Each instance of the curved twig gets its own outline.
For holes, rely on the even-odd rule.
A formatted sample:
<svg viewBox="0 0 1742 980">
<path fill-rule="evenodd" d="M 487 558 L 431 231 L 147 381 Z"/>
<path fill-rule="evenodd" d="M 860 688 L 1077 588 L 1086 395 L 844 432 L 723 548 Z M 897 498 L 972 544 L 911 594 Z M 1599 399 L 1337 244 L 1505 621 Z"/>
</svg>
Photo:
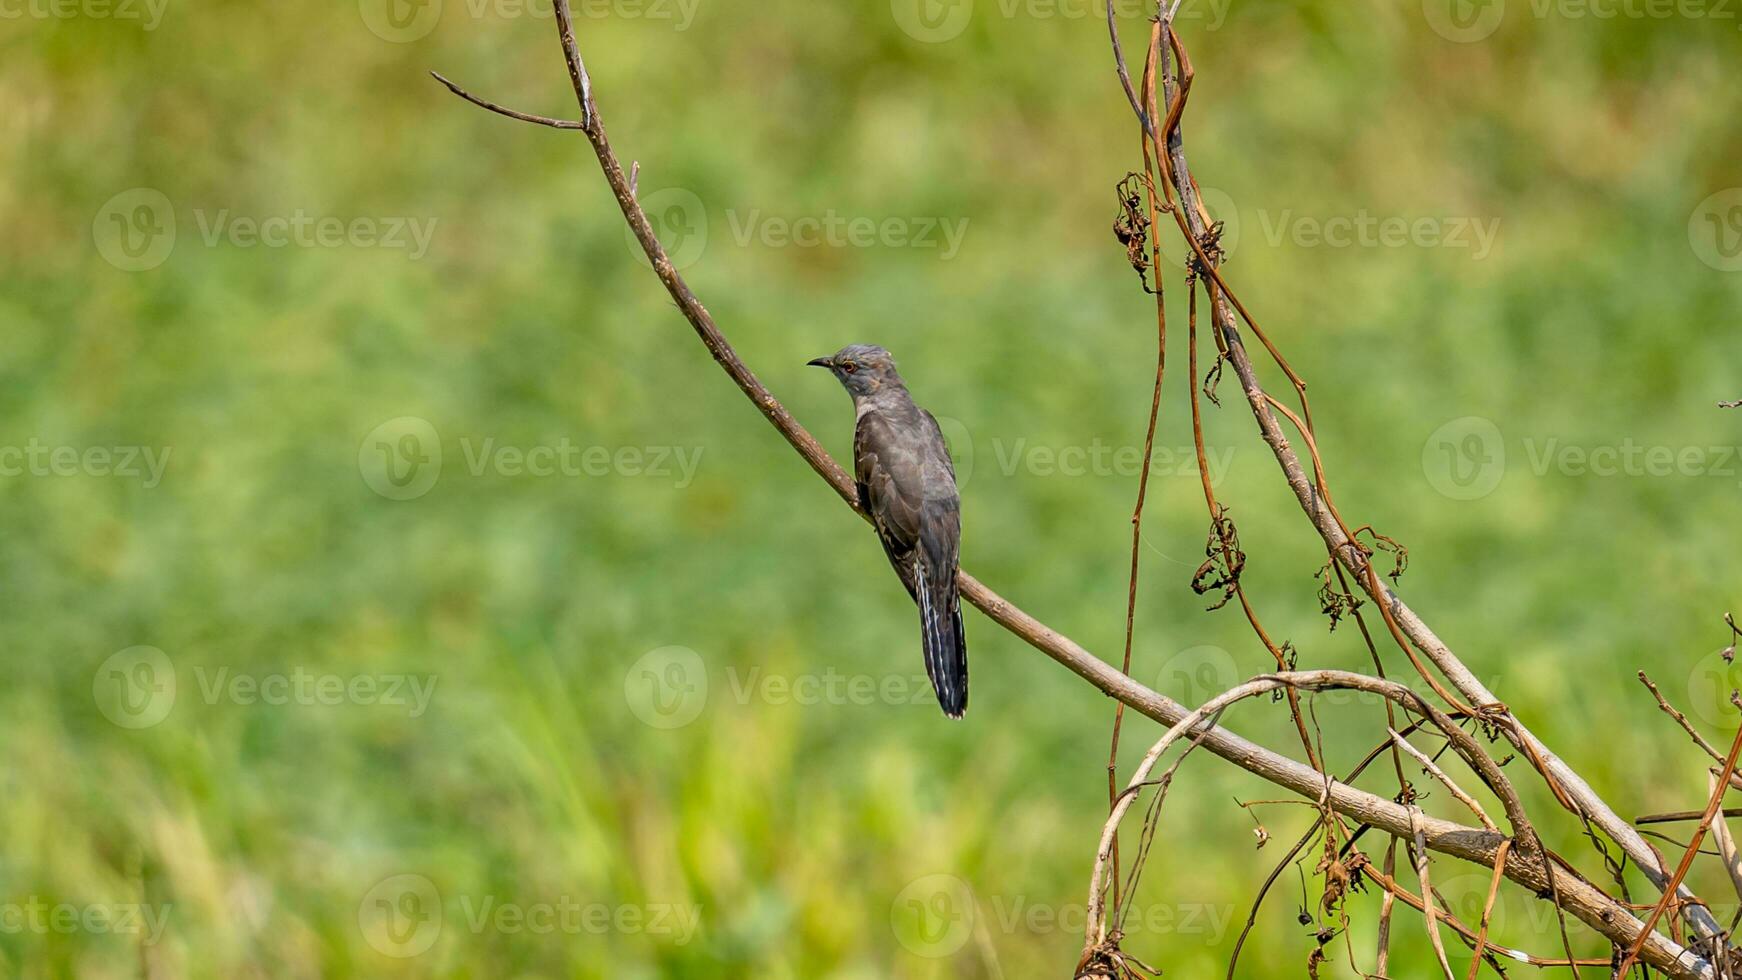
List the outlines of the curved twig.
<svg viewBox="0 0 1742 980">
<path fill-rule="evenodd" d="M 1485 851 L 1482 863 L 1491 868 L 1500 862 L 1500 843 L 1511 841 L 1511 856 L 1503 863 L 1506 877 L 1538 892 L 1555 892 L 1556 903 L 1614 941 L 1616 934 L 1643 941 L 1647 949 L 1661 945 L 1663 952 L 1678 950 L 1666 963 L 1652 964 L 1674 977 L 1710 977 L 1710 964 L 1661 935 L 1644 928 L 1629 910 L 1580 877 L 1555 873 L 1509 782 L 1469 736 L 1446 715 L 1410 689 L 1394 682 L 1342 671 L 1322 670 L 1261 675 L 1218 696 L 1176 720 L 1144 757 L 1103 828 L 1090 881 L 1084 960 L 1106 940 L 1102 883 L 1116 830 L 1163 753 L 1185 735 L 1208 746 L 1220 727 L 1194 732 L 1205 720 L 1241 700 L 1289 687 L 1312 691 L 1351 689 L 1380 695 L 1427 716 L 1446 735 L 1453 748 L 1496 791 L 1514 824 L 1515 838 L 1505 838 L 1488 831 L 1463 831 L 1488 835 L 1496 842 L 1493 850 Z M 1444 846 L 1435 846 L 1431 835 L 1437 820 L 1414 808 L 1387 802 L 1387 819 L 1402 817 L 1402 824 L 1379 828 L 1399 838 L 1420 840 L 1423 854 L 1430 849 L 1449 853 Z M 1317 791 L 1333 802 L 1344 785 L 1322 776 Z M 1321 798 L 1302 787 L 1295 790 L 1302 795 Z M 1529 843 L 1530 850 L 1517 850 L 1520 841 Z"/>
</svg>

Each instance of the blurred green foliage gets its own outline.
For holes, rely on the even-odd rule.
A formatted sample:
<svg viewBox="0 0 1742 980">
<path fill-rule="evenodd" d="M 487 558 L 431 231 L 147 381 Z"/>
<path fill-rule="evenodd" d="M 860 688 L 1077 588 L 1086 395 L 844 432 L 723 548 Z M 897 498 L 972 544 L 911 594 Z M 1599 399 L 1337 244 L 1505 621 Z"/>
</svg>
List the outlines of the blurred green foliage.
<svg viewBox="0 0 1742 980">
<path fill-rule="evenodd" d="M 456 0 L 413 6 L 18 0 L 0 10 L 0 436 L 1 607 L 7 683 L 0 687 L 0 975 L 24 977 L 1064 977 L 1081 943 L 1081 902 L 1103 812 L 1109 701 L 972 613 L 973 701 L 965 723 L 946 723 L 920 685 L 916 618 L 873 540 L 719 373 L 633 251 L 582 138 L 486 115 L 441 91 L 427 69 L 529 112 L 574 114 L 547 6 Z M 1410 546 L 1404 592 L 1480 675 L 1626 815 L 1703 801 L 1702 762 L 1633 680 L 1643 667 L 1715 734 L 1732 727 L 1721 613 L 1735 604 L 1742 420 L 1713 403 L 1742 395 L 1735 327 L 1742 274 L 1725 269 L 1742 220 L 1742 119 L 1737 20 L 1705 7 L 1639 17 L 1513 0 L 1493 33 L 1471 40 L 1494 7 L 1400 3 L 1187 3 L 1183 30 L 1199 71 L 1187 131 L 1198 178 L 1228 203 L 1233 280 L 1312 387 L 1318 436 L 1343 513 Z M 887 344 L 964 459 L 965 565 L 991 585 L 1110 660 L 1121 643 L 1130 509 L 1154 358 L 1154 317 L 1110 232 L 1115 182 L 1140 161 L 1099 18 L 1082 5 L 990 0 L 939 5 L 619 0 L 583 5 L 581 36 L 607 126 L 674 246 L 690 245 L 688 278 L 750 364 L 838 456 L 851 446 L 847 399 L 805 360 L 857 340 Z M 1177 977 L 1220 976 L 1259 882 L 1311 819 L 1298 805 L 1253 810 L 1275 839 L 1257 853 L 1243 801 L 1278 794 L 1204 756 L 1183 768 L 1141 888 L 1129 949 Z M 1185 701 L 1270 666 L 1235 607 L 1208 614 L 1187 586 L 1207 529 L 1196 475 L 1174 457 L 1158 461 L 1147 522 L 1134 674 Z M 1356 630 L 1328 632 L 1313 595 L 1321 554 L 1229 382 L 1206 427 L 1250 560 L 1245 578 L 1268 628 L 1313 666 L 1368 667 Z M 1241 976 L 1301 975 L 1313 942 L 1295 915 L 1316 902 L 1312 851 L 1280 880 L 1242 957 Z M 1334 698 L 1317 706 L 1328 757 L 1352 765 L 1382 730 L 1376 704 Z M 1498 230 L 1491 246 L 1318 239 L 1363 219 Z M 1161 447 L 1189 447 L 1182 297 L 1177 275 Z M 1565 454 L 1632 446 L 1704 453 L 1673 472 L 1596 473 Z M 378 469 L 421 431 L 441 447 L 440 478 L 410 499 Z M 1553 923 L 1527 895 L 1510 897 L 1495 935 L 1544 956 L 1559 952 Z M 1244 734 L 1299 753 L 1284 711 L 1251 704 L 1228 718 Z M 1393 975 L 1435 971 L 1418 919 L 1399 916 Z M 526 473 L 511 453 L 567 446 L 595 453 L 549 477 Z M 91 918 L 138 907 L 167 916 L 156 942 Z M 435 683 L 424 710 L 355 686 L 409 677 Z M 159 478 L 86 453 L 95 446 L 169 453 Z M 1370 969 L 1376 893 L 1353 897 L 1355 959 Z M 1574 820 L 1552 818 L 1550 844 L 1600 872 Z M 1437 876 L 1467 914 L 1485 877 L 1447 864 Z M 301 217 L 304 236 L 263 245 L 247 229 Z M 1139 717 L 1126 723 L 1126 770 L 1157 732 Z M 1485 497 L 1463 492 L 1469 466 L 1499 481 Z M 1123 17 L 1128 52 L 1142 49 L 1141 10 Z M 809 219 L 845 237 L 802 246 Z M 1340 942 L 1322 975 L 1351 975 Z M 1397 791 L 1382 765 L 1362 785 Z M 1581 956 L 1607 951 L 1575 928 Z"/>
</svg>

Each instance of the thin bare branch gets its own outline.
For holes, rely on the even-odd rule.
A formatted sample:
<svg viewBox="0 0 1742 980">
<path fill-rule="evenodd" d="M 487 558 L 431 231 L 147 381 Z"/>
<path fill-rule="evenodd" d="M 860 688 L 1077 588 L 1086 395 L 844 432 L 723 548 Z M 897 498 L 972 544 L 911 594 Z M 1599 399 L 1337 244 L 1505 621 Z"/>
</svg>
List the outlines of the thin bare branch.
<svg viewBox="0 0 1742 980">
<path fill-rule="evenodd" d="M 430 71 L 430 75 L 449 89 L 452 93 L 473 104 L 490 111 L 517 120 L 558 129 L 580 130 L 584 128 L 582 123 L 570 120 L 558 119 L 521 112 L 473 95 L 453 81 L 435 71 Z"/>
<path fill-rule="evenodd" d="M 1488 934 L 1491 921 L 1492 911 L 1504 873 L 1505 862 L 1512 842 L 1508 841 L 1503 843 L 1498 855 L 1479 925 L 1479 932 L 1470 965 L 1465 980 L 1475 980 L 1488 945 Z"/>
<path fill-rule="evenodd" d="M 1416 873 L 1420 883 L 1426 929 L 1443 974 L 1446 980 L 1455 980 L 1440 933 L 1438 913 L 1433 903 L 1433 893 L 1430 877 L 1430 856 L 1418 822 L 1413 828 L 1414 846 L 1411 850 Z M 1411 806 L 1412 823 L 1422 815 L 1420 809 Z"/>
<path fill-rule="evenodd" d="M 1722 809 L 1712 823 L 1712 832 L 1726 872 L 1739 899 L 1742 900 L 1742 857 L 1728 828 L 1726 818 L 1732 815 L 1730 810 Z M 1709 774 L 1708 778 L 1709 792 L 1717 792 L 1717 774 Z"/>
<path fill-rule="evenodd" d="M 1485 827 L 1491 830 L 1499 830 L 1474 798 L 1457 786 L 1455 782 L 1426 755 L 1412 745 L 1397 732 L 1388 728 L 1388 734 L 1395 744 L 1422 765 L 1424 769 L 1445 786 L 1454 796 L 1474 813 Z"/>
<path fill-rule="evenodd" d="M 1635 819 L 1635 824 L 1641 826 L 1654 824 L 1683 822 L 1702 819 L 1705 811 L 1697 810 L 1686 810 L 1644 815 Z M 1726 817 L 1742 817 L 1742 808 L 1732 808 L 1723 808 L 1721 814 Z"/>
</svg>

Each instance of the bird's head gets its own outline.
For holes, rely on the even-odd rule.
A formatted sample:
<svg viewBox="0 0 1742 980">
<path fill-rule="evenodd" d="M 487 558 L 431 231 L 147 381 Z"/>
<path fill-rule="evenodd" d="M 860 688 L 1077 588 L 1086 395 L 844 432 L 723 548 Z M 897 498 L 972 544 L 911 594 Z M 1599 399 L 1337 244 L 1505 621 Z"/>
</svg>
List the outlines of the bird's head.
<svg viewBox="0 0 1742 980">
<path fill-rule="evenodd" d="M 855 398 L 867 396 L 889 388 L 903 386 L 892 357 L 886 349 L 873 345 L 849 345 L 832 356 L 817 358 L 808 362 L 809 366 L 827 367 Z"/>
</svg>

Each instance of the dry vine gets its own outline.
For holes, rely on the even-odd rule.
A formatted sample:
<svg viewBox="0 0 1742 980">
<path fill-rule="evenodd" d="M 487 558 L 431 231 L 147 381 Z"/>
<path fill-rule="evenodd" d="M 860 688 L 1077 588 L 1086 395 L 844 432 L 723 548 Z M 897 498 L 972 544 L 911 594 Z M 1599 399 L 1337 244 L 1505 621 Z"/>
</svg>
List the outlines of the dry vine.
<svg viewBox="0 0 1742 980">
<path fill-rule="evenodd" d="M 1204 488 L 1211 530 L 1206 565 L 1195 582 L 1227 604 L 1235 599 L 1277 668 L 1194 710 L 1146 688 L 961 572 L 961 595 L 995 622 L 1121 702 L 1169 728 L 1121 793 L 1113 793 L 1090 888 L 1091 918 L 1078 976 L 1137 976 L 1159 972 L 1120 949 L 1119 903 L 1104 905 L 1118 823 L 1147 786 L 1158 785 L 1124 895 L 1135 885 L 1178 761 L 1153 785 L 1147 777 L 1167 749 L 1182 739 L 1302 797 L 1320 816 L 1269 881 L 1315 837 L 1322 838 L 1320 914 L 1346 928 L 1348 895 L 1371 884 L 1384 891 L 1377 972 L 1385 974 L 1392 909 L 1397 902 L 1422 913 L 1442 971 L 1450 978 L 1441 926 L 1471 945 L 1470 977 L 1496 954 L 1544 966 L 1646 963 L 1670 977 L 1707 980 L 1737 976 L 1737 952 L 1703 903 L 1681 884 L 1708 831 L 1718 840 L 1742 896 L 1742 866 L 1718 815 L 1742 745 L 1740 734 L 1715 778 L 1693 842 L 1672 872 L 1663 857 L 1489 691 L 1380 576 L 1373 559 L 1380 549 L 1393 555 L 1392 586 L 1408 562 L 1404 550 L 1367 526 L 1352 531 L 1335 506 L 1314 431 L 1304 382 L 1254 320 L 1223 275 L 1218 226 L 1205 211 L 1186 159 L 1180 125 L 1193 79 L 1191 63 L 1172 25 L 1173 10 L 1156 9 L 1140 95 L 1127 71 L 1110 2 L 1108 20 L 1119 78 L 1140 124 L 1145 171 L 1122 183 L 1115 232 L 1157 303 L 1158 360 L 1148 439 L 1153 437 L 1167 350 L 1158 224 L 1170 214 L 1191 252 L 1185 284 L 1190 298 L 1188 349 L 1194 435 L 1203 455 L 1196 344 L 1198 291 L 1206 297 L 1217 354 L 1200 392 L 1213 403 L 1224 364 L 1232 367 L 1259 427 L 1299 504 L 1327 548 L 1320 589 L 1329 614 L 1357 621 L 1379 676 L 1297 669 L 1295 647 L 1271 640 L 1239 580 L 1244 559 L 1233 522 L 1206 479 Z M 440 75 L 434 76 L 461 98 L 505 117 L 586 136 L 625 220 L 671 297 L 708 351 L 755 406 L 851 509 L 860 510 L 851 479 L 746 366 L 669 260 L 635 194 L 639 164 L 626 173 L 609 144 L 575 35 L 569 0 L 553 0 L 559 40 L 581 116 L 579 122 L 527 114 L 475 96 Z M 1622 870 L 1596 834 L 1600 829 L 1662 893 L 1643 923 L 1625 895 L 1613 897 L 1543 845 L 1512 784 L 1466 726 L 1511 744 L 1581 824 L 1617 880 Z M 1514 882 L 1588 924 L 1612 943 L 1612 958 L 1576 960 L 1562 935 L 1564 960 L 1505 949 L 1487 941 L 1488 920 L 1502 879 Z M 1348 688 L 1384 698 L 1388 737 L 1344 780 L 1328 774 L 1301 711 L 1301 694 Z M 1218 722 L 1224 707 L 1264 692 L 1286 698 L 1309 765 L 1244 740 Z M 1430 853 L 1448 855 L 1493 869 L 1483 918 L 1474 926 L 1460 922 L 1435 901 L 1429 870 Z M 1460 824 L 1423 813 L 1405 773 L 1406 758 L 1471 808 L 1481 826 Z M 1371 601 L 1388 637 L 1443 708 L 1385 676 L 1380 653 L 1359 608 Z M 1501 801 L 1508 829 L 1499 829 L 1435 759 L 1449 750 Z M 1298 414 L 1267 393 L 1246 350 L 1243 329 L 1250 329 L 1294 388 Z M 1396 799 L 1387 799 L 1350 785 L 1355 775 L 1382 754 L 1390 755 L 1399 785 Z M 1418 896 L 1396 879 L 1395 849 L 1403 846 L 1421 884 Z M 1370 831 L 1384 836 L 1387 857 L 1377 868 L 1357 844 Z M 1418 731 L 1433 731 L 1445 741 L 1434 758 L 1405 741 Z M 1326 960 L 1325 948 L 1342 929 L 1323 923 L 1308 969 Z M 1127 604 L 1127 669 L 1136 590 L 1135 548 Z M 1296 453 L 1280 415 L 1308 449 L 1310 471 Z M 1652 928 L 1660 920 L 1686 923 L 1693 938 Z M 1144 485 L 1133 516 L 1133 545 L 1140 539 Z"/>
</svg>

